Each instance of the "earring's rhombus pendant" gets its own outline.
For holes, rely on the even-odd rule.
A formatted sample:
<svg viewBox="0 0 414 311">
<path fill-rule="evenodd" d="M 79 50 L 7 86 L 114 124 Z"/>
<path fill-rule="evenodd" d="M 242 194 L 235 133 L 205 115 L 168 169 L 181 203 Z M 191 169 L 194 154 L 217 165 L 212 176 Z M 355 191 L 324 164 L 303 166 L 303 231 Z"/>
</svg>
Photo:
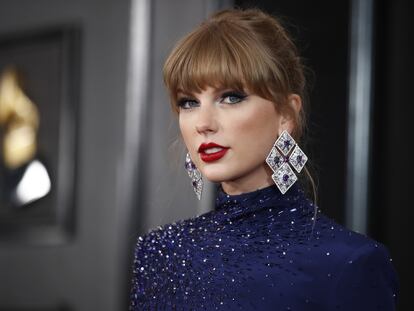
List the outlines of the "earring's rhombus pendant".
<svg viewBox="0 0 414 311">
<path fill-rule="evenodd" d="M 201 177 L 200 179 L 196 180 L 192 180 L 192 183 L 193 189 L 199 201 L 201 199 L 201 195 L 203 186 L 203 181 Z"/>
<path fill-rule="evenodd" d="M 290 163 L 299 174 L 307 161 L 309 159 L 308 158 L 298 145 L 296 145 L 295 148 L 289 158 L 289 161 Z"/>
<path fill-rule="evenodd" d="M 273 146 L 269 154 L 266 159 L 266 162 L 274 172 L 284 163 L 284 159 L 280 152 Z"/>
<path fill-rule="evenodd" d="M 201 199 L 201 195 L 203 187 L 203 182 L 202 178 L 201 173 L 197 168 L 192 161 L 190 156 L 188 152 L 186 155 L 185 162 L 185 168 L 188 174 L 188 175 L 191 179 L 193 189 L 199 201 Z"/>
<path fill-rule="evenodd" d="M 190 156 L 188 152 L 186 155 L 185 164 L 185 168 L 187 172 L 189 177 L 192 179 L 197 180 L 202 177 L 200 173 L 192 161 Z"/>
<path fill-rule="evenodd" d="M 286 156 L 292 149 L 296 144 L 295 140 L 293 139 L 289 133 L 285 130 L 284 130 L 276 141 L 275 144 L 282 153 Z"/>
<path fill-rule="evenodd" d="M 297 181 L 297 177 L 294 172 L 290 167 L 288 163 L 283 163 L 279 168 L 272 176 L 272 178 L 275 183 L 282 194 L 285 194 L 292 185 Z"/>
</svg>

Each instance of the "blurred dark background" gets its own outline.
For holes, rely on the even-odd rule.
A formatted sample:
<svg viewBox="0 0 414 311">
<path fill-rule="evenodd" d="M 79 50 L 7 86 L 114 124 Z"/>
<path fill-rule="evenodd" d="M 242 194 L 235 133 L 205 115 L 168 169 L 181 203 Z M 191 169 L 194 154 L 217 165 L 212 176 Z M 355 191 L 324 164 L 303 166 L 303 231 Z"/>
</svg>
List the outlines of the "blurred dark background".
<svg viewBox="0 0 414 311">
<path fill-rule="evenodd" d="M 318 185 L 318 203 L 322 211 L 340 223 L 384 243 L 388 248 L 400 278 L 399 310 L 412 310 L 414 306 L 409 294 L 410 282 L 413 277 L 410 224 L 414 215 L 410 198 L 413 185 L 413 127 L 411 75 L 414 71 L 414 23 L 411 14 L 414 5 L 409 0 L 349 1 L 305 1 L 135 0 L 115 1 L 107 0 L 67 1 L 37 0 L 0 0 L 0 73 L 12 60 L 26 72 L 25 91 L 50 122 L 41 123 L 41 132 L 52 134 L 39 137 L 39 146 L 59 146 L 57 152 L 43 152 L 44 161 L 58 164 L 51 168 L 52 194 L 17 211 L 0 206 L 0 223 L 5 224 L 0 232 L 0 310 L 86 310 L 122 310 L 127 309 L 133 245 L 137 236 L 158 225 L 191 216 L 212 208 L 213 186 L 201 202 L 196 202 L 183 167 L 184 151 L 177 139 L 178 128 L 162 84 L 161 69 L 165 58 L 176 41 L 215 10 L 231 7 L 258 7 L 279 17 L 291 33 L 308 67 L 309 89 L 309 110 L 307 150 Z M 350 134 L 355 124 L 352 114 L 356 41 L 359 33 L 352 30 L 362 2 L 368 15 L 360 17 L 359 24 L 372 32 L 359 43 L 371 49 L 364 63 L 372 65 L 365 75 L 370 79 L 368 107 L 368 132 Z M 53 100 L 35 89 L 44 72 L 54 73 Z M 364 163 L 350 157 L 356 138 L 362 137 L 368 143 L 358 150 L 369 155 Z M 26 65 L 34 54 L 43 60 L 48 55 L 55 55 L 54 61 Z M 33 209 L 50 211 L 43 217 L 32 218 Z M 50 41 L 38 41 L 48 33 L 61 34 Z M 12 57 L 6 52 L 17 48 L 20 57 Z M 365 189 L 361 200 L 354 188 Z M 365 173 L 366 179 L 357 179 L 359 170 Z M 48 110 L 45 103 L 58 106 Z M 20 219 L 18 230 L 13 224 Z"/>
</svg>

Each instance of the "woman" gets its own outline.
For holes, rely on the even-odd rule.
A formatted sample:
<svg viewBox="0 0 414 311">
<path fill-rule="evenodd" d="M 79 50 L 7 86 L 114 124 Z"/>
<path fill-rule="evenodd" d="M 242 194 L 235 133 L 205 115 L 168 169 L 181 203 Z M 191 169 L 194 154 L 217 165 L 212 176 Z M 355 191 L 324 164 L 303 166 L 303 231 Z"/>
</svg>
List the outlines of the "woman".
<svg viewBox="0 0 414 311">
<path fill-rule="evenodd" d="M 313 184 L 306 166 L 308 157 L 299 147 L 305 125 L 303 100 L 305 84 L 303 68 L 295 46 L 276 19 L 256 9 L 243 10 L 227 10 L 216 13 L 179 42 L 166 61 L 164 68 L 164 80 L 170 95 L 172 105 L 178 116 L 181 133 L 188 151 L 185 165 L 197 196 L 202 194 L 202 177 L 219 184 L 215 210 L 193 218 L 164 226 L 138 238 L 135 254 L 130 310 L 375 310 L 394 310 L 398 288 L 398 280 L 386 247 L 367 237 L 346 229 L 316 210 L 317 206 L 308 198 L 300 181 L 304 176 Z"/>
</svg>

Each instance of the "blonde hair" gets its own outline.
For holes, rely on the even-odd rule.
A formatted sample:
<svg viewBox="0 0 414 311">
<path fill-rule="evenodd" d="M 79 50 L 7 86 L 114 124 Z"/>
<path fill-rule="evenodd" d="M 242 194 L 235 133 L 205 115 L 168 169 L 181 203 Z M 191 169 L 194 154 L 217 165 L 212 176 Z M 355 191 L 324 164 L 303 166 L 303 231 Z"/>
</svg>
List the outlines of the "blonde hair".
<svg viewBox="0 0 414 311">
<path fill-rule="evenodd" d="M 289 114 L 294 119 L 294 129 L 291 135 L 299 143 L 306 127 L 305 109 L 306 101 L 305 87 L 306 83 L 303 65 L 297 49 L 287 32 L 276 18 L 258 9 L 230 9 L 220 11 L 214 14 L 178 42 L 168 57 L 164 65 L 163 72 L 164 82 L 168 90 L 173 111 L 178 113 L 177 100 L 178 91 L 197 93 L 203 90 L 208 86 L 215 87 L 231 88 L 240 91 L 247 89 L 252 93 L 275 103 L 278 112 Z M 293 93 L 300 96 L 303 102 L 301 110 L 297 114 L 288 102 L 288 96 Z M 305 166 L 305 172 L 311 184 L 315 203 L 316 203 L 316 189 L 315 184 L 309 172 Z"/>
</svg>

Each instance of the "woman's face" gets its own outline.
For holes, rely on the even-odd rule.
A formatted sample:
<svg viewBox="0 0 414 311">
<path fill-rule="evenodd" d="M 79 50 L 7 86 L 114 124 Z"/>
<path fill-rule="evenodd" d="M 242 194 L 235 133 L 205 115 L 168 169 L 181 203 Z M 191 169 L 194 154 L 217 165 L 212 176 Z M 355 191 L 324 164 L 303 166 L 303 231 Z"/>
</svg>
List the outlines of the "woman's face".
<svg viewBox="0 0 414 311">
<path fill-rule="evenodd" d="M 192 159 L 196 166 L 207 179 L 213 182 L 220 182 L 225 192 L 229 194 L 237 194 L 256 190 L 272 184 L 271 170 L 267 165 L 265 160 L 279 134 L 285 129 L 287 129 L 285 120 L 277 111 L 274 103 L 258 96 L 253 94 L 235 92 L 230 89 L 217 89 L 208 87 L 201 92 L 194 94 L 178 93 L 179 117 L 179 124 L 182 136 Z M 220 145 L 215 147 L 211 144 Z"/>
</svg>

